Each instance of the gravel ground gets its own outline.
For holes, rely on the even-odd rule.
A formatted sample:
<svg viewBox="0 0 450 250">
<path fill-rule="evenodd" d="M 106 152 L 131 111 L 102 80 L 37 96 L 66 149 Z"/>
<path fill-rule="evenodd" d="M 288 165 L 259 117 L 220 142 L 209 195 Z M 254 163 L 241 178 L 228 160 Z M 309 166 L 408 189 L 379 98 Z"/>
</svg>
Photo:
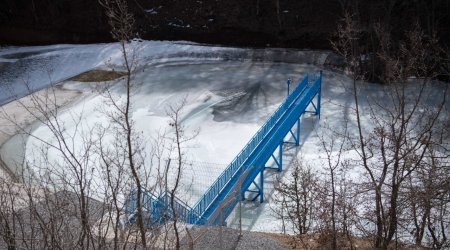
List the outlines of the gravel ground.
<svg viewBox="0 0 450 250">
<path fill-rule="evenodd" d="M 221 240 L 219 227 L 207 227 L 193 226 L 190 230 L 193 239 L 201 235 L 194 243 L 194 249 L 232 249 L 240 249 L 244 250 L 249 249 L 286 249 L 288 248 L 278 241 L 267 235 L 262 233 L 247 231 L 243 231 L 241 236 L 239 236 L 239 230 L 224 227 L 222 230 L 222 240 Z M 185 236 L 182 240 L 182 245 L 188 247 L 188 238 Z"/>
</svg>

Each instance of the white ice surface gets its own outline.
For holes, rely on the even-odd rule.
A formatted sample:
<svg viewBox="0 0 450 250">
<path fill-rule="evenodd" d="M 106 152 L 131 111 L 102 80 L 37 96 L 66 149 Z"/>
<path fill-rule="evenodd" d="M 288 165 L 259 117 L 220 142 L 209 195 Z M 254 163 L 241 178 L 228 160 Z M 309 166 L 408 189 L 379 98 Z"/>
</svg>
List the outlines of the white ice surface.
<svg viewBox="0 0 450 250">
<path fill-rule="evenodd" d="M 184 170 L 181 195 L 191 206 L 240 150 L 281 102 L 286 94 L 285 80 L 289 77 L 296 79 L 303 77 L 305 73 L 320 70 L 317 66 L 302 64 L 293 64 L 262 62 L 256 62 L 245 60 L 212 60 L 196 59 L 189 56 L 194 52 L 213 54 L 218 51 L 231 51 L 240 49 L 201 46 L 168 42 L 146 42 L 140 43 L 141 65 L 148 65 L 139 71 L 135 80 L 139 85 L 133 96 L 133 117 L 137 129 L 142 132 L 147 141 L 159 131 L 164 130 L 171 132 L 167 115 L 168 105 L 177 103 L 186 97 L 186 103 L 181 119 L 188 135 L 198 129 L 199 135 L 187 144 L 186 151 L 187 164 Z M 297 157 L 317 171 L 324 171 L 326 156 L 321 148 L 320 136 L 327 138 L 331 128 L 339 131 L 347 121 L 349 133 L 356 133 L 354 120 L 353 99 L 350 91 L 351 81 L 345 76 L 325 70 L 323 79 L 321 119 L 308 113 L 302 117 L 301 145 L 297 147 L 285 148 L 284 161 L 284 171 L 280 173 L 270 171 L 266 171 L 265 196 L 266 202 L 260 204 L 256 202 L 246 202 L 243 211 L 243 228 L 258 231 L 281 231 L 281 221 L 276 219 L 272 210 L 274 193 L 273 184 L 276 176 L 288 177 L 291 169 L 289 163 Z M 18 53 L 51 50 L 31 56 L 30 60 L 38 59 L 46 62 L 52 69 L 51 78 L 55 81 L 65 79 L 92 68 L 103 67 L 110 63 L 120 65 L 120 52 L 117 44 L 99 44 L 95 45 L 61 45 L 27 48 L 7 48 L 0 51 L 0 56 Z M 92 95 L 60 115 L 69 134 L 75 130 L 73 114 L 82 114 L 84 128 L 92 128 L 96 123 L 107 124 L 107 119 L 98 112 L 99 107 L 104 106 L 105 100 L 102 96 Z M 25 75 L 31 75 L 32 82 L 38 88 L 45 86 L 49 83 L 48 74 L 40 72 L 43 66 L 30 61 L 24 69 L 28 73 L 15 76 L 0 76 L 19 82 Z M 30 162 L 40 157 L 39 147 L 43 144 L 31 138 L 27 141 L 26 158 Z M 367 84 L 362 91 L 362 96 L 384 96 L 382 89 L 379 85 Z M 48 142 L 52 141 L 51 133 L 41 125 L 32 134 Z M 363 97 L 360 101 L 364 124 L 370 125 L 369 109 Z M 237 227 L 238 219 L 235 212 L 228 220 L 228 226 Z M 358 159 L 354 151 L 344 151 L 344 158 L 349 160 Z M 112 91 L 119 96 L 123 96 L 124 92 L 119 86 L 115 86 Z M 0 101 L 8 101 L 10 96 L 2 92 Z M 58 160 L 58 153 L 50 153 L 49 157 L 54 161 Z M 80 138 L 74 138 L 75 147 L 82 144 Z M 15 95 L 22 95 L 24 90 L 17 87 Z M 360 175 L 355 171 L 352 175 L 356 178 Z"/>
<path fill-rule="evenodd" d="M 185 62 L 175 64 L 166 64 L 146 69 L 138 74 L 135 80 L 140 85 L 133 91 L 133 118 L 137 131 L 142 131 L 144 138 L 152 138 L 161 130 L 173 136 L 173 128 L 169 126 L 170 120 L 167 116 L 169 105 L 176 105 L 186 98 L 180 119 L 187 135 L 200 131 L 195 138 L 185 144 L 187 165 L 183 171 L 182 188 L 190 191 L 183 198 L 188 204 L 193 205 L 225 167 L 237 154 L 284 98 L 286 92 L 285 77 L 287 73 L 298 78 L 309 70 L 315 69 L 311 66 L 276 63 L 266 63 L 245 61 L 209 62 Z M 100 109 L 111 110 L 111 106 L 103 105 L 108 102 L 102 95 L 90 97 L 60 115 L 60 120 L 64 122 L 65 131 L 70 135 L 74 134 L 77 128 L 76 118 L 81 115 L 83 119 L 81 125 L 84 130 L 92 129 L 98 124 L 108 125 L 108 119 L 100 113 Z M 26 156 L 28 161 L 43 160 L 40 139 L 52 143 L 56 143 L 47 127 L 41 126 L 32 133 L 38 138 L 28 138 Z M 121 85 L 114 86 L 111 92 L 123 98 L 124 91 Z M 50 161 L 57 162 L 60 155 L 54 150 L 48 154 Z M 83 145 L 82 136 L 73 137 L 73 145 Z M 220 109 L 219 114 L 213 114 L 216 108 Z M 151 145 L 147 144 L 148 153 L 151 149 Z M 180 194 L 188 192 L 181 190 Z"/>
<path fill-rule="evenodd" d="M 41 89 L 47 86 L 51 83 L 56 83 L 94 68 L 105 68 L 111 65 L 123 64 L 118 42 L 109 44 L 75 45 L 60 45 L 25 47 L 4 47 L 0 48 L 0 63 L 6 63 L 6 67 L 0 68 L 0 105 L 8 102 L 18 97 L 22 97 L 29 92 L 28 88 L 35 90 Z M 184 57 L 189 58 L 194 54 L 200 52 L 207 52 L 214 53 L 220 51 L 238 50 L 228 48 L 199 46 L 185 42 L 178 42 L 146 41 L 144 42 L 133 42 L 139 49 L 140 58 L 143 58 L 142 64 L 158 61 L 163 62 L 169 60 L 166 56 L 177 57 Z"/>
</svg>

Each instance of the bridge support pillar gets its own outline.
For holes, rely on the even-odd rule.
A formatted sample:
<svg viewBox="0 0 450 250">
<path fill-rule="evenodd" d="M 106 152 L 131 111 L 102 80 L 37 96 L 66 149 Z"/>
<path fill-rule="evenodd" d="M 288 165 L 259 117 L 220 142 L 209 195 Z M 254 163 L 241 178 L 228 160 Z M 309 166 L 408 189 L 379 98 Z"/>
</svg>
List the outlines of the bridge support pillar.
<svg viewBox="0 0 450 250">
<path fill-rule="evenodd" d="M 321 99 L 321 91 L 322 75 L 323 73 L 321 69 L 319 76 L 320 78 L 319 83 L 319 85 L 320 83 L 317 95 L 317 100 L 316 111 L 316 115 L 318 115 L 320 120 Z"/>
<path fill-rule="evenodd" d="M 283 160 L 282 155 L 283 157 L 283 142 L 284 144 L 283 140 L 282 143 L 281 141 L 278 147 L 279 147 L 278 159 L 275 155 L 275 151 L 271 156 L 274 161 L 276 165 L 276 167 L 266 167 L 266 166 L 262 169 L 275 169 L 279 172 L 283 171 L 282 170 L 282 166 Z"/>
<path fill-rule="evenodd" d="M 260 173 L 260 182 L 259 193 L 260 203 L 263 203 L 264 199 L 264 169 L 263 167 Z"/>
<path fill-rule="evenodd" d="M 255 187 L 255 189 L 248 189 L 243 191 L 242 194 L 242 200 L 245 200 L 245 192 L 257 193 L 255 197 L 253 197 L 252 201 L 255 201 L 259 196 L 259 200 L 261 204 L 264 200 L 264 171 L 265 167 L 263 167 L 259 173 L 259 182 L 258 184 L 256 179 L 252 182 Z"/>
<path fill-rule="evenodd" d="M 295 140 L 296 144 L 296 146 L 299 146 L 300 140 L 300 122 L 301 116 L 300 116 L 297 121 L 297 127 Z"/>
<path fill-rule="evenodd" d="M 300 133 L 301 127 L 300 122 L 301 116 L 300 116 L 297 121 L 296 124 L 296 129 L 294 133 L 293 128 L 290 129 L 289 132 L 294 140 L 295 141 L 283 141 L 283 143 L 294 144 L 297 146 L 301 145 L 300 144 Z"/>
</svg>

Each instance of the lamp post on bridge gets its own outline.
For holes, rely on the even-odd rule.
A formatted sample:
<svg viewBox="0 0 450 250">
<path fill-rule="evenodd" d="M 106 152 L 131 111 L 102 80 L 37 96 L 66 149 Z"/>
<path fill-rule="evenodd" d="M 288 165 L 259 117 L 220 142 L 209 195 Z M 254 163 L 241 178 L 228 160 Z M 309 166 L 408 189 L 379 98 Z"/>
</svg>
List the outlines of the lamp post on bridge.
<svg viewBox="0 0 450 250">
<path fill-rule="evenodd" d="M 287 81 L 287 96 L 289 96 L 290 92 L 291 78 L 289 77 Z"/>
</svg>

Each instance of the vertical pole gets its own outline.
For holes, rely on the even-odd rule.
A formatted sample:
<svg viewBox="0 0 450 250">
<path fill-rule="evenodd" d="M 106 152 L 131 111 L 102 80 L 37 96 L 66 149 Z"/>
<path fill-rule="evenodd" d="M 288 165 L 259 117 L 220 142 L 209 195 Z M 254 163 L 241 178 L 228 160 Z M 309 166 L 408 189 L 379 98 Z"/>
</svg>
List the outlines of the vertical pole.
<svg viewBox="0 0 450 250">
<path fill-rule="evenodd" d="M 241 193 L 241 201 L 244 201 L 245 199 L 245 190 L 242 189 L 242 184 L 244 180 L 242 178 L 243 171 L 245 173 L 243 170 L 243 168 L 241 168 L 240 172 L 241 170 L 240 177 L 241 175 L 239 184 L 240 188 L 239 189 Z M 245 178 L 247 177 L 246 175 Z"/>
<path fill-rule="evenodd" d="M 316 115 L 319 115 L 319 119 L 320 119 L 320 115 L 321 103 L 321 93 L 322 77 L 322 71 L 321 69 L 319 76 L 319 88 L 318 93 L 317 106 Z"/>
<path fill-rule="evenodd" d="M 279 145 L 279 159 L 278 172 L 281 172 L 282 170 L 283 159 L 282 158 L 283 150 L 282 152 L 283 143 L 282 141 Z"/>
<path fill-rule="evenodd" d="M 296 138 L 296 145 L 299 146 L 300 140 L 300 122 L 301 116 L 300 116 L 297 121 L 297 125 Z"/>
<path fill-rule="evenodd" d="M 240 199 L 239 204 L 239 236 L 242 236 L 242 202 Z"/>
<path fill-rule="evenodd" d="M 288 97 L 290 93 L 290 89 L 291 79 L 289 76 L 287 83 L 287 95 Z"/>
<path fill-rule="evenodd" d="M 224 249 L 223 248 L 223 243 L 222 226 L 222 212 L 223 208 L 221 203 L 219 206 L 219 229 L 220 245 L 220 250 Z"/>
<path fill-rule="evenodd" d="M 260 193 L 259 191 L 260 197 L 260 202 L 261 204 L 264 200 L 264 169 L 263 167 L 260 173 L 260 185 L 259 189 Z"/>
</svg>

